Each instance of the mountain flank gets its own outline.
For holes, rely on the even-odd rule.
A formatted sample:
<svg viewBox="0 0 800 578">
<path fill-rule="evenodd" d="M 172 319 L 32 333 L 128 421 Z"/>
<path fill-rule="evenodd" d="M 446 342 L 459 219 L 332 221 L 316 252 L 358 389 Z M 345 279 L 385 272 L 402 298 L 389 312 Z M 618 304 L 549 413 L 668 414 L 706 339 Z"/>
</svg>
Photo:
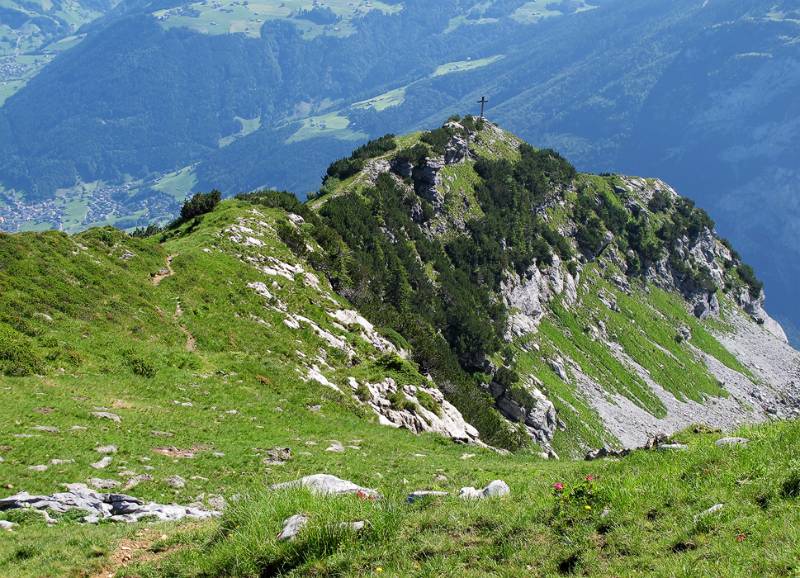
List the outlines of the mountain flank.
<svg viewBox="0 0 800 578">
<path fill-rule="evenodd" d="M 11 499 L 0 502 L 0 516 L 25 543 L 0 546 L 0 568 L 5 574 L 57 574 L 105 563 L 115 542 L 138 530 L 104 524 L 96 531 L 83 525 L 87 512 L 53 513 L 52 528 L 21 491 L 42 495 L 45 504 L 67 483 L 71 500 L 93 500 L 102 516 L 222 516 L 223 521 L 198 521 L 146 546 L 165 553 L 122 571 L 155 575 L 304 574 L 317 567 L 352 575 L 390 566 L 401 574 L 446 573 L 478 564 L 475 576 L 499 571 L 504 564 L 551 573 L 626 571 L 645 561 L 655 570 L 680 567 L 694 551 L 719 562 L 728 542 L 744 535 L 775 543 L 775 558 L 759 559 L 756 547 L 724 566 L 728 575 L 790 567 L 791 537 L 779 533 L 797 522 L 789 447 L 798 434 L 795 423 L 753 424 L 798 416 L 800 356 L 763 309 L 764 288 L 730 245 L 716 235 L 711 217 L 658 179 L 579 173 L 555 151 L 533 147 L 484 119 L 454 117 L 438 130 L 375 139 L 331 164 L 319 194 L 304 204 L 288 193 L 264 191 L 222 201 L 217 191 L 192 197 L 174 223 L 125 233 L 107 226 L 75 235 L 55 232 L 0 234 L 0 381 L 5 402 L 0 410 L 0 472 Z M 311 492 L 320 478 L 294 482 L 322 472 L 336 476 L 351 495 L 336 502 Z M 642 446 L 653 448 L 621 460 L 586 465 L 567 458 L 621 454 Z M 70 541 L 64 528 L 80 527 L 99 554 Z M 538 562 L 523 553 L 529 532 L 541 541 Z M 716 442 L 739 427 L 743 442 Z M 286 543 L 275 538 L 283 529 L 299 537 Z M 460 490 L 479 505 L 448 498 Z M 712 471 L 726 473 L 712 488 Z"/>
</svg>

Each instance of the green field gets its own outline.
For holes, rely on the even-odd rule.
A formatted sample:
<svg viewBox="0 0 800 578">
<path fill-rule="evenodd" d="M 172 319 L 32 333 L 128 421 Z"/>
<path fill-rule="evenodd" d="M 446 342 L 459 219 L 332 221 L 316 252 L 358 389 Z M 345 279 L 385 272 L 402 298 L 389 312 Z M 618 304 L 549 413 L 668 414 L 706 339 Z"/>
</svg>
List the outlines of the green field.
<svg viewBox="0 0 800 578">
<path fill-rule="evenodd" d="M 174 197 L 176 201 L 182 202 L 194 189 L 197 183 L 197 179 L 194 166 L 190 165 L 172 173 L 163 176 L 154 184 L 152 188 L 170 195 Z"/>
<path fill-rule="evenodd" d="M 352 108 L 363 109 L 372 109 L 380 112 L 393 107 L 401 105 L 405 100 L 407 87 L 403 87 L 386 92 L 378 96 L 367 100 L 354 103 Z"/>
<path fill-rule="evenodd" d="M 299 142 L 315 138 L 326 137 L 346 141 L 355 141 L 368 138 L 367 134 L 350 129 L 350 119 L 337 112 L 318 116 L 310 117 L 303 120 L 300 127 L 286 142 L 289 143 Z"/>
<path fill-rule="evenodd" d="M 434 77 L 438 77 L 450 74 L 474 70 L 488 66 L 504 58 L 504 55 L 496 55 L 494 56 L 480 59 L 452 62 L 441 65 L 437 67 L 432 76 Z"/>
</svg>

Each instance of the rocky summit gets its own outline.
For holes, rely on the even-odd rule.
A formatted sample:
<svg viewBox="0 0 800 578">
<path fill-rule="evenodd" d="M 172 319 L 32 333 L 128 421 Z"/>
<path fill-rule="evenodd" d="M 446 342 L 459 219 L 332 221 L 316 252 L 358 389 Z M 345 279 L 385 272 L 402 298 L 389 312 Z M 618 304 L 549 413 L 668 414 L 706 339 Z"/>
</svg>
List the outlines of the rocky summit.
<svg viewBox="0 0 800 578">
<path fill-rule="evenodd" d="M 612 174 L 582 174 L 554 150 L 535 148 L 484 119 L 453 117 L 439 129 L 373 140 L 330 165 L 319 192 L 303 204 L 288 192 L 260 191 L 223 201 L 216 190 L 187 199 L 177 220 L 126 233 L 106 226 L 71 235 L 58 232 L 0 234 L 0 528 L 0 575 L 58 575 L 89 571 L 125 575 L 502 575 L 583 573 L 588 575 L 679 574 L 690 565 L 701 575 L 771 575 L 797 572 L 796 535 L 800 473 L 790 451 L 800 435 L 800 356 L 765 310 L 765 288 L 731 245 L 716 234 L 712 217 L 661 180 Z"/>
</svg>

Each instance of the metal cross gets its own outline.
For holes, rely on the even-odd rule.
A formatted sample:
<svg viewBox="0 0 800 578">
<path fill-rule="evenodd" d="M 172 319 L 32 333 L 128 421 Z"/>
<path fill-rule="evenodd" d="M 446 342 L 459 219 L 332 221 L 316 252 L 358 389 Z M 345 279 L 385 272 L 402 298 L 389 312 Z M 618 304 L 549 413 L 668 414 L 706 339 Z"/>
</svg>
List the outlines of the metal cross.
<svg viewBox="0 0 800 578">
<path fill-rule="evenodd" d="M 483 119 L 484 118 L 484 114 L 485 104 L 489 103 L 488 102 L 488 99 L 484 96 L 482 96 L 481 100 L 477 102 L 481 105 L 481 107 L 480 118 Z"/>
</svg>

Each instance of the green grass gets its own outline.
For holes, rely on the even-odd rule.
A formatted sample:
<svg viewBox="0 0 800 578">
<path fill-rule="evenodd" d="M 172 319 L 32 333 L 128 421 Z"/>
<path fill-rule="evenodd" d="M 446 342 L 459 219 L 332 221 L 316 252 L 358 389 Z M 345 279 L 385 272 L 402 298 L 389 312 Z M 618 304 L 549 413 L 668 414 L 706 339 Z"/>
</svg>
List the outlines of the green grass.
<svg viewBox="0 0 800 578">
<path fill-rule="evenodd" d="M 379 466 L 360 467 L 353 479 L 379 488 L 386 497 L 376 503 L 353 498 L 327 499 L 310 496 L 306 491 L 271 492 L 256 488 L 229 510 L 222 521 L 168 540 L 174 551 L 158 561 L 133 566 L 122 573 L 127 576 L 308 575 L 467 576 L 563 575 L 622 576 L 791 576 L 798 572 L 797 546 L 800 542 L 798 498 L 786 493 L 798 471 L 790 449 L 800 441 L 800 425 L 776 424 L 740 432 L 753 440 L 747 448 L 716 448 L 712 442 L 719 436 L 687 434 L 678 437 L 692 448 L 685 453 L 639 452 L 620 461 L 592 462 L 530 463 L 520 458 L 480 457 L 462 461 L 445 449 L 435 457 L 408 459 L 399 451 L 389 470 Z M 447 496 L 408 506 L 404 501 L 407 492 L 420 486 L 455 490 L 462 484 L 482 484 L 493 478 L 508 480 L 512 493 L 508 498 L 474 503 Z M 276 542 L 283 520 L 301 511 L 310 516 L 310 523 L 295 542 Z M 360 534 L 340 528 L 339 524 L 358 520 L 368 522 Z M 723 504 L 723 510 L 707 516 L 698 516 L 714 504 Z M 556 481 L 566 485 L 563 498 L 551 488 Z M 433 483 L 435 475 L 447 475 L 447 482 Z M 593 482 L 583 480 L 591 473 Z"/>
</svg>

